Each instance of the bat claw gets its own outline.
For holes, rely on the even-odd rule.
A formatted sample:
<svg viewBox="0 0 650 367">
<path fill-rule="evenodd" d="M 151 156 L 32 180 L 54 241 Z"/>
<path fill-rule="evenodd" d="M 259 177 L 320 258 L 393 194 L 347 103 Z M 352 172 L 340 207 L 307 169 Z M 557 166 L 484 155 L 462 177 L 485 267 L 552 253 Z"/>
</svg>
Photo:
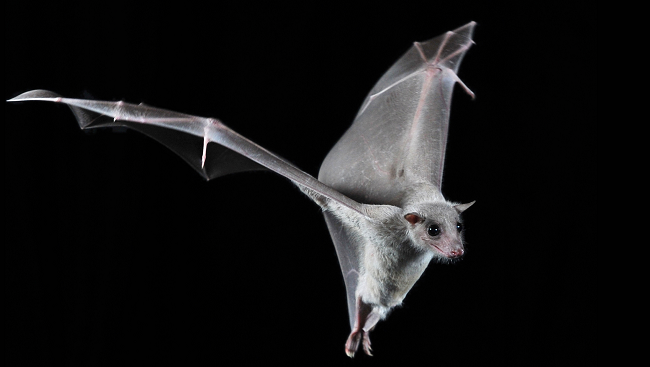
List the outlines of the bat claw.
<svg viewBox="0 0 650 367">
<path fill-rule="evenodd" d="M 464 89 L 467 94 L 471 96 L 472 99 L 475 99 L 475 95 L 467 86 L 453 71 L 449 70 L 450 71 L 451 71 L 456 82 Z"/>
</svg>

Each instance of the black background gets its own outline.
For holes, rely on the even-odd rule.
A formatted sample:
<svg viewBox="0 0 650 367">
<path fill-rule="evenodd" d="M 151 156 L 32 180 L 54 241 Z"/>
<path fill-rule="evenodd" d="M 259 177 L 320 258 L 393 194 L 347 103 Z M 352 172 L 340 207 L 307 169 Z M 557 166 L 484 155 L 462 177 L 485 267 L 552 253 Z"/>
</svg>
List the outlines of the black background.
<svg viewBox="0 0 650 367">
<path fill-rule="evenodd" d="M 65 96 L 138 102 L 196 115 L 217 117 L 240 133 L 316 176 L 322 159 L 352 121 L 364 97 L 384 71 L 415 41 L 427 39 L 476 20 L 475 45 L 468 53 L 458 74 L 477 96 L 474 101 L 455 88 L 443 191 L 450 201 L 478 201 L 465 215 L 467 256 L 455 265 L 431 265 L 403 303 L 373 334 L 374 357 L 347 358 L 342 348 L 349 332 L 344 286 L 333 247 L 319 209 L 285 179 L 270 173 L 243 173 L 206 183 L 172 151 L 134 132 L 80 131 L 66 106 L 36 102 L 5 105 L 5 232 L 5 352 L 10 365 L 40 364 L 95 365 L 217 365 L 282 362 L 346 364 L 417 362 L 438 365 L 589 365 L 595 361 L 595 325 L 596 107 L 595 46 L 597 35 L 595 7 L 567 2 L 466 3 L 440 4 L 428 0 L 413 6 L 406 3 L 356 5 L 260 6 L 255 4 L 195 6 L 185 2 L 167 5 L 28 3 L 5 5 L 5 99 L 32 89 L 48 89 Z"/>
</svg>

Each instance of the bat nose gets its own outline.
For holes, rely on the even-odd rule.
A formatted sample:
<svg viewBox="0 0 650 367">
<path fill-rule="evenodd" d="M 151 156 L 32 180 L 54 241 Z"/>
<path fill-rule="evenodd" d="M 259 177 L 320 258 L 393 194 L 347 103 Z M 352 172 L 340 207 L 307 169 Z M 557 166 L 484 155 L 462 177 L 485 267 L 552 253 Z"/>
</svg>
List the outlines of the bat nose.
<svg viewBox="0 0 650 367">
<path fill-rule="evenodd" d="M 460 257 L 464 254 L 464 250 L 462 249 L 455 249 L 457 250 L 453 250 L 450 252 L 451 258 L 456 258 Z"/>
</svg>

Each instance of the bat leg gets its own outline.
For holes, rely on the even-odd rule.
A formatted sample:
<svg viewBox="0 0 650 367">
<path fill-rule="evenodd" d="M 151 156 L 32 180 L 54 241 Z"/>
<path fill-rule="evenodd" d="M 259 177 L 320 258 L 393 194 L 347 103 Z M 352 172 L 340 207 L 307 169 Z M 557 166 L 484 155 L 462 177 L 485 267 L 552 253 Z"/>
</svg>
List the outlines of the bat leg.
<svg viewBox="0 0 650 367">
<path fill-rule="evenodd" d="M 369 334 L 374 328 L 376 324 L 380 319 L 380 314 L 374 310 L 372 306 L 363 302 L 360 297 L 357 299 L 356 318 L 354 328 L 349 336 L 345 346 L 346 354 L 350 357 L 354 357 L 354 355 L 358 349 L 360 343 L 362 343 L 364 352 L 368 355 L 372 356 L 371 342 L 370 341 Z"/>
</svg>

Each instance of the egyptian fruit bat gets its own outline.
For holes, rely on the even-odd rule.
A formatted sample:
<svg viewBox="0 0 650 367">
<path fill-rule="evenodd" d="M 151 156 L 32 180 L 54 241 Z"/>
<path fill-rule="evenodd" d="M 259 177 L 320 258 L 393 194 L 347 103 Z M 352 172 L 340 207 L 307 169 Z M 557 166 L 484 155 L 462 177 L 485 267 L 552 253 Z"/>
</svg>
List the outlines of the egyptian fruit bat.
<svg viewBox="0 0 650 367">
<path fill-rule="evenodd" d="M 238 134 L 216 119 L 199 117 L 147 106 L 126 103 L 65 98 L 45 90 L 30 91 L 13 98 L 10 102 L 36 100 L 56 102 L 69 105 L 82 129 L 122 126 L 137 130 L 163 143 L 178 154 L 206 179 L 243 171 L 268 169 L 288 178 L 321 207 L 336 249 L 347 289 L 349 318 L 352 331 L 345 345 L 345 352 L 352 357 L 361 344 L 366 354 L 371 355 L 370 331 L 395 307 L 399 305 L 432 259 L 444 262 L 459 258 L 464 254 L 460 214 L 474 203 L 458 204 L 446 201 L 440 192 L 453 86 L 458 83 L 473 97 L 471 92 L 456 75 L 463 56 L 472 44 L 471 36 L 476 23 L 472 22 L 423 43 L 415 43 L 378 81 L 365 100 L 352 125 L 325 158 L 317 179 L 300 170 L 290 163 Z"/>
</svg>

